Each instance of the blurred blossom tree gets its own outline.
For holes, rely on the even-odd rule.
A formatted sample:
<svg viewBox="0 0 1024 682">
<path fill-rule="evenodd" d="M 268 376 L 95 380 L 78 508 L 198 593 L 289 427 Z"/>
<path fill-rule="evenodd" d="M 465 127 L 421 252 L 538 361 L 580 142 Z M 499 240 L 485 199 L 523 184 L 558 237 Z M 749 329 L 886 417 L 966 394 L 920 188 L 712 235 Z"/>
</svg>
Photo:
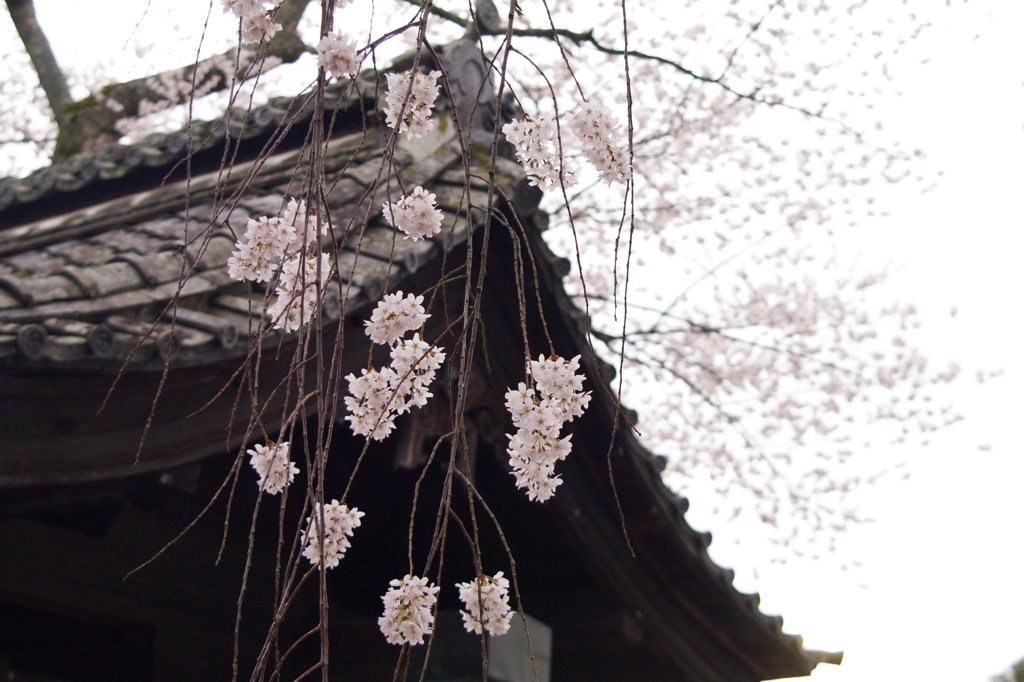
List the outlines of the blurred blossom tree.
<svg viewBox="0 0 1024 682">
<path fill-rule="evenodd" d="M 771 527 L 775 541 L 799 553 L 813 545 L 833 547 L 836 535 L 858 518 L 851 492 L 878 474 L 854 465 L 867 433 L 898 442 L 921 437 L 958 419 L 952 409 L 930 403 L 929 387 L 955 378 L 956 367 L 935 372 L 903 336 L 917 324 L 913 306 L 902 304 L 873 309 L 870 297 L 885 275 L 851 271 L 843 255 L 830 252 L 834 231 L 875 215 L 871 187 L 877 183 L 913 182 L 915 151 L 903 150 L 866 112 L 889 80 L 887 59 L 926 26 L 904 2 L 765 0 L 636 2 L 527 0 L 502 13 L 489 3 L 362 0 L 348 7 L 297 0 L 255 2 L 277 31 L 252 42 L 240 0 L 224 3 L 239 16 L 234 48 L 214 54 L 217 37 L 181 48 L 181 67 L 127 80 L 110 67 L 98 79 L 88 65 L 59 65 L 35 16 L 32 0 L 5 0 L 25 52 L 6 37 L 0 68 L 0 139 L 7 154 L 0 171 L 12 174 L 181 125 L 191 113 L 260 103 L 273 95 L 296 93 L 316 78 L 315 48 L 332 27 L 332 10 L 374 17 L 352 31 L 363 67 L 384 64 L 402 49 L 425 43 L 439 45 L 463 35 L 474 17 L 481 48 L 494 58 L 492 78 L 534 120 L 546 120 L 555 134 L 543 149 L 556 160 L 544 206 L 552 214 L 549 241 L 577 265 L 568 286 L 591 315 L 596 351 L 619 367 L 623 402 L 643 407 L 637 427 L 648 446 L 668 457 L 673 484 L 684 491 L 710 485 L 723 494 L 728 515 L 752 514 Z M 621 126 L 608 128 L 631 167 L 605 182 L 574 125 L 586 102 L 604 107 Z M 306 67 L 305 80 L 273 82 L 271 69 L 286 62 Z M 68 84 L 91 84 L 91 94 L 75 100 Z M 572 166 L 578 169 L 576 185 L 560 184 Z M 208 6 L 196 4 L 196 25 L 203 25 Z M 30 62 L 39 85 L 26 75 Z"/>
<path fill-rule="evenodd" d="M 1024 658 L 1011 665 L 1010 669 L 1003 673 L 995 676 L 991 678 L 991 682 L 1024 682 Z"/>
</svg>

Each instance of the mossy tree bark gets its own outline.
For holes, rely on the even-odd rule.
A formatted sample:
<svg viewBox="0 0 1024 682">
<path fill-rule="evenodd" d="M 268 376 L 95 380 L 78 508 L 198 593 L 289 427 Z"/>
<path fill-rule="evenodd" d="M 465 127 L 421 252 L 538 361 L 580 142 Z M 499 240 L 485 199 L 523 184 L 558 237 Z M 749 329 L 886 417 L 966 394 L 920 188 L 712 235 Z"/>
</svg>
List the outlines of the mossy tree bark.
<svg viewBox="0 0 1024 682">
<path fill-rule="evenodd" d="M 94 153 L 117 141 L 121 135 L 114 126 L 119 119 L 139 116 L 143 102 L 178 104 L 187 101 L 192 90 L 206 94 L 224 90 L 243 79 L 256 76 L 260 69 L 251 67 L 269 56 L 279 61 L 265 66 L 294 62 L 304 53 L 310 51 L 295 30 L 309 0 L 285 0 L 277 12 L 276 19 L 283 27 L 267 44 L 252 48 L 235 49 L 181 68 L 143 78 L 107 86 L 96 96 L 92 95 L 77 102 L 72 101 L 64 75 L 36 18 L 32 0 L 6 0 L 9 12 L 44 90 L 59 129 L 52 161 L 60 162 L 80 153 Z M 174 83 L 190 84 L 186 90 L 167 86 Z"/>
</svg>

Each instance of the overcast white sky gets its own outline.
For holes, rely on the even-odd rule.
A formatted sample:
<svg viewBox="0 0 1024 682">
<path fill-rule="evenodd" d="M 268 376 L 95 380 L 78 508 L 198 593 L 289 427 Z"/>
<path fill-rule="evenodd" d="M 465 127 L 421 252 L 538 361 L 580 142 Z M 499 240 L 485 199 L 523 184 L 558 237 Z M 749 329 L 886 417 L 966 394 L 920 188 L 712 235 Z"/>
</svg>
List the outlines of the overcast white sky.
<svg viewBox="0 0 1024 682">
<path fill-rule="evenodd" d="M 1024 3 L 1008 0 L 938 8 L 928 15 L 934 24 L 894 59 L 892 73 L 904 93 L 900 99 L 882 100 L 880 118 L 908 146 L 926 150 L 928 167 L 945 171 L 936 188 L 922 196 L 898 186 L 882 198 L 893 213 L 841 237 L 840 247 L 862 253 L 865 263 L 893 264 L 896 272 L 885 287 L 885 295 L 918 304 L 924 326 L 911 338 L 936 366 L 955 359 L 965 371 L 943 394 L 966 418 L 936 435 L 929 447 L 875 448 L 868 456 L 909 461 L 909 480 L 889 479 L 861 495 L 863 512 L 877 521 L 849 532 L 840 552 L 864 567 L 842 572 L 834 561 L 790 561 L 783 565 L 757 564 L 758 580 L 746 546 L 732 542 L 743 529 L 702 517 L 702 505 L 692 504 L 691 523 L 714 530 L 713 558 L 737 569 L 737 586 L 762 594 L 762 611 L 784 615 L 787 631 L 804 634 L 806 647 L 847 651 L 842 667 L 822 665 L 812 676 L 829 682 L 876 681 L 982 682 L 1024 656 L 1024 450 L 1022 442 L 1022 278 L 1024 171 Z M 980 386 L 973 375 L 980 369 L 1006 372 Z"/>
<path fill-rule="evenodd" d="M 787 631 L 804 634 L 806 647 L 847 651 L 842 667 L 822 666 L 813 676 L 833 682 L 874 681 L 984 682 L 1024 655 L 1024 452 L 1020 437 L 1024 361 L 1021 357 L 1021 254 L 1024 249 L 1020 204 L 1024 194 L 1024 2 L 1012 0 L 966 3 L 956 0 L 949 8 L 933 3 L 931 27 L 892 60 L 891 72 L 904 96 L 879 102 L 880 116 L 905 144 L 928 152 L 927 169 L 945 171 L 935 189 L 923 195 L 899 185 L 878 197 L 892 213 L 839 237 L 842 251 L 862 255 L 863 263 L 894 266 L 885 296 L 918 304 L 924 326 L 910 338 L 937 367 L 955 359 L 965 372 L 942 394 L 966 419 L 936 435 L 928 449 L 906 444 L 897 450 L 874 447 L 869 456 L 884 461 L 908 461 L 911 475 L 906 481 L 888 479 L 861 495 L 863 513 L 877 521 L 854 529 L 843 541 L 840 559 L 792 560 L 783 565 L 761 561 L 749 529 L 708 515 L 708 505 L 694 498 L 688 517 L 695 527 L 714 531 L 713 558 L 736 569 L 738 588 L 762 593 L 762 611 L 784 615 Z M 89 52 L 82 16 L 60 20 L 69 6 L 66 1 L 38 0 L 40 19 L 59 55 Z M 1004 369 L 1004 375 L 980 385 L 973 377 L 977 370 Z M 103 41 L 122 44 L 128 37 L 107 23 Z M 840 560 L 860 562 L 863 566 L 841 571 Z M 161 22 L 169 22 L 161 4 L 153 4 Z M 128 12 L 120 13 L 130 31 Z"/>
</svg>

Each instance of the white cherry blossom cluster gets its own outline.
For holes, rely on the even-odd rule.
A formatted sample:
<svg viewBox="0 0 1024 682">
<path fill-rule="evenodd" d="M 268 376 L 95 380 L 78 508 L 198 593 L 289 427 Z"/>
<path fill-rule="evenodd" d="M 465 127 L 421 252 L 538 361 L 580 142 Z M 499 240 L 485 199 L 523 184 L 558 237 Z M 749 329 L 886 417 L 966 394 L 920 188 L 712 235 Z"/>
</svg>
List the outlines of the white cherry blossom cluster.
<svg viewBox="0 0 1024 682">
<path fill-rule="evenodd" d="M 365 514 L 355 507 L 351 508 L 332 499 L 332 503 L 321 506 L 318 502 L 314 504 L 313 513 L 307 520 L 307 528 L 302 535 L 302 541 L 305 546 L 302 553 L 314 566 L 322 560 L 327 568 L 333 568 L 337 566 L 347 550 L 351 545 L 348 538 L 352 536 L 355 528 L 361 526 L 361 519 Z M 322 513 L 324 523 L 323 550 L 321 550 L 319 526 Z"/>
<path fill-rule="evenodd" d="M 596 167 L 601 178 L 610 183 L 614 181 L 624 183 L 631 177 L 628 155 L 625 149 L 614 141 L 618 125 L 603 106 L 592 102 L 585 102 L 579 111 L 570 117 L 570 129 L 578 141 L 587 160 Z"/>
<path fill-rule="evenodd" d="M 386 294 L 374 309 L 370 320 L 366 322 L 366 333 L 375 344 L 392 344 L 403 336 L 406 332 L 420 328 L 430 315 L 426 314 L 423 305 L 423 296 L 417 296 L 410 294 L 404 298 L 402 290 L 392 294 Z"/>
<path fill-rule="evenodd" d="M 324 253 L 317 255 L 315 244 L 325 233 L 326 225 L 318 225 L 316 211 L 306 209 L 304 202 L 292 199 L 280 217 L 249 218 L 244 239 L 236 242 L 236 249 L 227 263 L 229 277 L 241 281 L 268 282 L 278 273 L 277 298 L 267 311 L 275 326 L 291 333 L 310 321 L 320 305 L 319 295 L 331 271 L 330 257 Z"/>
<path fill-rule="evenodd" d="M 406 133 L 408 137 L 422 137 L 432 129 L 434 124 L 429 118 L 436 99 L 439 93 L 439 87 L 436 81 L 442 74 L 438 71 L 432 71 L 428 74 L 423 74 L 417 71 L 411 71 L 399 74 L 387 73 L 388 88 L 385 98 L 385 110 L 386 122 L 389 127 L 394 128 L 399 125 L 399 113 L 403 114 L 398 133 Z M 402 113 L 402 107 L 408 96 L 408 100 Z"/>
<path fill-rule="evenodd" d="M 417 333 L 411 339 L 399 341 L 392 349 L 391 354 L 392 361 L 390 369 L 394 374 L 389 377 L 389 385 L 395 392 L 396 398 L 401 398 L 403 402 L 396 408 L 399 414 L 409 411 L 413 407 L 424 407 L 432 395 L 427 389 L 434 379 L 446 356 L 440 348 L 431 345 L 421 340 Z"/>
<path fill-rule="evenodd" d="M 524 114 L 521 118 L 504 125 L 502 131 L 509 142 L 515 146 L 517 155 L 530 177 L 530 182 L 545 191 L 559 185 L 568 188 L 577 184 L 576 170 L 561 159 L 557 142 L 558 132 L 554 121 L 540 116 L 534 117 Z"/>
<path fill-rule="evenodd" d="M 283 27 L 271 19 L 271 13 L 280 4 L 280 0 L 222 0 L 224 12 L 233 14 L 241 21 L 241 42 L 246 43 L 257 43 L 271 38 Z"/>
<path fill-rule="evenodd" d="M 503 577 L 503 572 L 498 572 L 492 577 L 484 576 L 469 582 L 456 584 L 461 599 L 467 608 L 461 612 L 467 632 L 481 634 L 485 630 L 492 636 L 504 635 L 508 630 L 514 612 L 510 611 L 508 600 L 509 580 Z"/>
<path fill-rule="evenodd" d="M 390 588 L 382 598 L 384 605 L 384 614 L 378 620 L 378 625 L 390 644 L 422 645 L 424 636 L 432 633 L 434 622 L 433 608 L 437 600 L 436 593 L 440 590 L 425 578 L 410 575 L 406 575 L 403 579 L 390 581 Z"/>
<path fill-rule="evenodd" d="M 440 232 L 443 217 L 443 213 L 436 207 L 436 195 L 428 192 L 418 185 L 412 193 L 404 196 L 397 202 L 383 202 L 383 215 L 390 225 L 400 230 L 406 235 L 406 239 L 410 238 L 414 241 L 424 238 L 432 237 Z"/>
<path fill-rule="evenodd" d="M 290 442 L 275 443 L 269 442 L 266 446 L 258 444 L 246 452 L 251 456 L 250 463 L 259 476 L 258 485 L 259 489 L 270 494 L 278 494 L 293 481 L 299 470 L 290 459 Z"/>
<path fill-rule="evenodd" d="M 571 449 L 571 435 L 560 439 L 558 435 L 564 423 L 582 415 L 590 400 L 590 393 L 582 391 L 583 374 L 577 374 L 580 356 L 568 361 L 562 358 L 545 358 L 542 354 L 539 360 L 530 362 L 530 372 L 536 387 L 531 389 L 524 383 L 506 393 L 506 403 L 517 431 L 510 439 L 508 451 L 517 487 L 526 489 L 529 500 L 547 501 L 562 480 L 554 473 L 555 464 L 566 457 Z"/>
<path fill-rule="evenodd" d="M 380 370 L 364 369 L 361 376 L 348 375 L 350 397 L 346 395 L 345 402 L 350 413 L 346 418 L 355 434 L 378 440 L 386 438 L 393 430 L 395 417 L 415 407 L 423 407 L 432 395 L 428 390 L 445 358 L 443 350 L 422 341 L 417 333 L 411 339 L 399 341 L 391 349 L 392 364 Z"/>
<path fill-rule="evenodd" d="M 335 78 L 348 77 L 355 77 L 358 73 L 362 61 L 355 42 L 348 35 L 334 32 L 322 38 L 316 49 L 318 56 L 318 66 L 322 67 Z"/>
<path fill-rule="evenodd" d="M 423 407 L 432 395 L 428 390 L 446 356 L 442 349 L 431 345 L 422 340 L 417 332 L 411 339 L 400 339 L 406 332 L 420 328 L 429 316 L 423 307 L 423 297 L 410 294 L 403 298 L 403 292 L 387 295 L 379 302 L 366 325 L 366 333 L 374 343 L 391 346 L 391 365 L 380 370 L 364 369 L 359 377 L 348 375 L 350 395 L 344 399 L 350 414 L 346 418 L 355 434 L 378 440 L 386 438 L 393 429 L 395 417 L 415 407 Z"/>
<path fill-rule="evenodd" d="M 294 227 L 286 224 L 280 218 L 263 216 L 249 219 L 244 242 L 240 240 L 236 242 L 236 250 L 228 260 L 227 264 L 229 276 L 237 280 L 262 282 L 269 281 L 274 275 L 276 262 L 295 239 Z"/>
<path fill-rule="evenodd" d="M 317 211 L 313 208 L 307 208 L 304 200 L 296 201 L 293 197 L 282 212 L 281 219 L 284 223 L 291 226 L 295 231 L 294 242 L 308 247 L 321 237 L 326 236 L 328 227 L 325 221 L 318 225 Z"/>
<path fill-rule="evenodd" d="M 580 356 L 568 360 L 554 357 L 547 358 L 542 354 L 538 361 L 530 361 L 530 372 L 538 390 L 543 397 L 544 407 L 550 407 L 561 421 L 570 421 L 582 415 L 590 401 L 590 392 L 583 392 L 583 374 L 578 373 Z"/>
<path fill-rule="evenodd" d="M 264 282 L 273 279 L 277 263 L 287 255 L 296 251 L 301 246 L 309 247 L 323 232 L 326 226 L 321 226 L 321 233 L 317 235 L 316 216 L 315 211 L 307 211 L 303 202 L 292 199 L 279 218 L 263 216 L 249 219 L 244 239 L 236 242 L 236 249 L 228 260 L 228 273 L 234 280 Z"/>
<path fill-rule="evenodd" d="M 276 290 L 277 298 L 267 310 L 267 314 L 273 322 L 273 326 L 289 332 L 295 331 L 310 322 L 320 306 L 325 283 L 330 278 L 331 264 L 328 254 L 310 254 L 303 250 L 300 254 L 290 257 L 282 263 L 278 286 Z"/>
</svg>

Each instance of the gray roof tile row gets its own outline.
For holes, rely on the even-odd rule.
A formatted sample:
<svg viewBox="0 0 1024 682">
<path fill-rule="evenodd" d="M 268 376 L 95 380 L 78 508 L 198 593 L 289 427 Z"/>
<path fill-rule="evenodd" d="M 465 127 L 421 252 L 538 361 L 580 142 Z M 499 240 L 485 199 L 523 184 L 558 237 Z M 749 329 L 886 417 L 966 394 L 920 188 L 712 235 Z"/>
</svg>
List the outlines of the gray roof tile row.
<svg viewBox="0 0 1024 682">
<path fill-rule="evenodd" d="M 20 364 L 118 368 L 130 358 L 130 368 L 141 369 L 193 365 L 245 354 L 261 323 L 266 285 L 246 286 L 227 277 L 226 264 L 250 217 L 279 214 L 289 198 L 272 186 L 282 170 L 301 168 L 299 155 L 290 151 L 268 158 L 245 192 L 224 203 L 232 209 L 218 208 L 210 199 L 218 173 L 131 195 L 0 232 L 0 285 L 0 364 Z M 347 310 L 371 303 L 429 261 L 436 253 L 462 243 L 469 233 L 465 174 L 448 170 L 461 160 L 461 152 L 448 136 L 435 152 L 418 159 L 401 148 L 385 169 L 379 149 L 361 150 L 362 134 L 330 142 L 324 166 L 335 170 L 328 174 L 328 202 L 339 252 L 334 260 L 347 297 Z M 383 221 L 381 205 L 383 197 L 396 198 L 419 184 L 434 192 L 446 216 L 441 234 L 431 240 L 410 241 Z M 488 194 L 472 187 L 473 219 L 481 220 Z M 334 285 L 334 298 L 321 314 L 326 319 L 338 319 L 341 289 Z M 508 191 L 524 175 L 516 165 L 502 176 Z M 263 334 L 264 344 L 279 343 L 281 334 Z"/>
</svg>

